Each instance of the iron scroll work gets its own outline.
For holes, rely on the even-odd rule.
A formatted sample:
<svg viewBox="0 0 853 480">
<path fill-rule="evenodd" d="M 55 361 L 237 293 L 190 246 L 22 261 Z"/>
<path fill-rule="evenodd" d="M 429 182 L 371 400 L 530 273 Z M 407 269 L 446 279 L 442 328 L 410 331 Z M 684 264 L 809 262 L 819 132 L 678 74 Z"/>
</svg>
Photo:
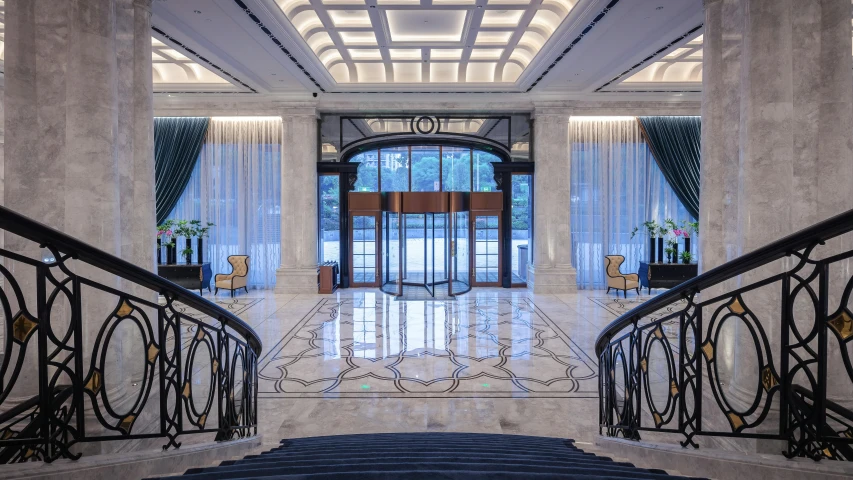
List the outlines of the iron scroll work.
<svg viewBox="0 0 853 480">
<path fill-rule="evenodd" d="M 853 386 L 853 314 L 850 307 L 853 278 L 849 272 L 853 251 L 842 248 L 844 238 L 832 239 L 853 230 L 853 210 L 781 240 L 706 273 L 623 315 L 602 332 L 596 348 L 600 363 L 599 406 L 600 433 L 639 440 L 643 431 L 681 435 L 680 445 L 697 447 L 700 436 L 785 441 L 787 445 L 784 456 L 853 461 L 853 418 L 847 393 Z M 744 286 L 730 290 L 724 282 L 739 275 Z M 676 312 L 662 317 L 652 314 L 674 305 Z M 779 272 L 779 261 L 787 266 Z"/>
<path fill-rule="evenodd" d="M 257 435 L 257 363 L 261 345 L 257 335 L 235 315 L 153 274 L 0 206 L 0 226 L 6 233 L 6 248 L 0 248 L 0 303 L 5 323 L 2 336 L 4 354 L 0 368 L 0 463 L 80 458 L 80 444 L 89 442 L 164 439 L 163 449 L 179 448 L 183 434 L 208 434 L 212 440 L 221 441 Z M 18 251 L 41 253 L 41 259 L 35 259 Z M 103 281 L 118 276 L 120 281 Z"/>
</svg>

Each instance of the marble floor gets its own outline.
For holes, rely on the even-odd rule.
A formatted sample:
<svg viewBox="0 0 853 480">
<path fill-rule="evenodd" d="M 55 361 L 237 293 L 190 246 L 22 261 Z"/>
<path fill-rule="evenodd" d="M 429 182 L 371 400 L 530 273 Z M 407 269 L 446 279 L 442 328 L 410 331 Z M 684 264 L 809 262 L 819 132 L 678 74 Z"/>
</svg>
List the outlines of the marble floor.
<svg viewBox="0 0 853 480">
<path fill-rule="evenodd" d="M 221 293 L 216 300 L 239 315 L 261 336 L 264 348 L 259 365 L 259 423 L 266 443 L 276 443 L 282 438 L 332 434 L 425 431 L 483 432 L 554 436 L 589 441 L 597 432 L 597 364 L 593 344 L 600 330 L 638 298 L 618 299 L 599 290 L 563 295 L 535 295 L 523 289 L 476 288 L 454 300 L 398 301 L 376 289 L 344 289 L 332 295 L 279 295 L 256 289 L 233 299 Z"/>
</svg>

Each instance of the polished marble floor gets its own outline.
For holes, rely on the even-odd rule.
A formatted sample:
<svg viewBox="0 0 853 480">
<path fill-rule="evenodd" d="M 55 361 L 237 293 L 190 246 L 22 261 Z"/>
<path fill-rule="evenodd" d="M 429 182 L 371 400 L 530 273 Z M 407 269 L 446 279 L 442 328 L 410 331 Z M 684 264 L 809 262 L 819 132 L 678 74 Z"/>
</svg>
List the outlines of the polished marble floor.
<svg viewBox="0 0 853 480">
<path fill-rule="evenodd" d="M 259 367 L 259 419 L 265 442 L 274 443 L 283 438 L 338 433 L 428 431 L 482 432 L 540 435 L 589 440 L 597 433 L 597 363 L 594 352 L 595 337 L 625 306 L 612 305 L 604 291 L 586 291 L 565 295 L 534 295 L 523 289 L 476 288 L 455 300 L 397 301 L 376 289 L 345 289 L 330 295 L 278 295 L 268 291 L 252 291 L 237 297 L 231 308 L 260 334 L 264 347 Z M 231 302 L 223 293 L 216 300 Z"/>
</svg>

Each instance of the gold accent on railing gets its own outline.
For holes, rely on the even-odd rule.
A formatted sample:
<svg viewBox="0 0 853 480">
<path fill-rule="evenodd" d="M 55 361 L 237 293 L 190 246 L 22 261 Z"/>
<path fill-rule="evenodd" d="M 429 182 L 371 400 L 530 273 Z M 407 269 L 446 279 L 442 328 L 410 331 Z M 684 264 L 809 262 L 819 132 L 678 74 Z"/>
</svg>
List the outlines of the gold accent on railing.
<svg viewBox="0 0 853 480">
<path fill-rule="evenodd" d="M 84 388 L 90 391 L 96 395 L 102 387 L 101 374 L 98 370 L 95 370 L 92 375 L 90 379 L 87 383 Z"/>
<path fill-rule="evenodd" d="M 13 330 L 12 335 L 14 339 L 21 343 L 24 343 L 30 334 L 38 325 L 36 321 L 30 318 L 25 313 L 21 312 L 14 321 L 12 326 Z"/>
<path fill-rule="evenodd" d="M 4 428 L 0 437 L 4 440 L 11 438 L 17 433 L 9 428 Z"/>
<path fill-rule="evenodd" d="M 828 325 L 840 336 L 842 340 L 846 340 L 852 336 L 853 336 L 853 319 L 846 311 L 842 310 L 840 314 L 828 321 Z"/>
<path fill-rule="evenodd" d="M 827 458 L 833 458 L 833 456 L 829 448 L 825 448 L 822 452 Z"/>
<path fill-rule="evenodd" d="M 655 426 L 658 427 L 662 424 L 662 419 L 660 415 L 656 412 L 654 412 L 653 415 L 655 423 Z"/>
<path fill-rule="evenodd" d="M 204 338 L 204 334 L 203 330 L 199 327 L 196 335 L 196 339 L 201 340 Z"/>
<path fill-rule="evenodd" d="M 186 381 L 184 387 L 182 394 L 183 397 L 188 398 L 190 395 L 191 389 L 189 381 Z"/>
<path fill-rule="evenodd" d="M 675 381 L 673 381 L 675 380 L 671 381 L 670 390 L 672 398 L 673 397 L 677 396 L 679 392 L 678 387 Z"/>
<path fill-rule="evenodd" d="M 647 360 L 644 358 L 643 358 L 640 363 L 640 365 L 641 369 L 645 372 L 647 372 Z"/>
<path fill-rule="evenodd" d="M 117 310 L 116 315 L 120 318 L 128 316 L 132 312 L 134 308 L 133 306 L 129 304 L 125 299 L 121 305 L 119 309 Z"/>
<path fill-rule="evenodd" d="M 734 313 L 739 315 L 744 313 L 745 309 L 742 304 L 741 304 L 737 298 L 735 298 L 728 306 L 729 310 Z"/>
<path fill-rule="evenodd" d="M 659 339 L 661 339 L 663 338 L 663 334 L 660 323 L 655 330 L 653 332 L 654 336 Z"/>
<path fill-rule="evenodd" d="M 120 424 L 119 427 L 123 430 L 128 434 L 130 434 L 132 426 L 135 420 L 135 415 L 129 415 L 123 419 Z"/>
<path fill-rule="evenodd" d="M 761 382 L 766 392 L 769 392 L 771 388 L 779 384 L 779 383 L 769 366 L 766 366 L 762 371 L 761 378 Z"/>
<path fill-rule="evenodd" d="M 206 422 L 207 414 L 204 414 L 199 417 L 199 424 L 201 428 L 204 428 L 204 426 Z"/>
<path fill-rule="evenodd" d="M 153 364 L 159 352 L 159 350 L 155 345 L 152 341 L 148 349 L 148 357 L 147 355 L 148 362 Z"/>
<path fill-rule="evenodd" d="M 714 356 L 714 347 L 710 340 L 709 341 L 704 344 L 703 344 L 701 348 L 704 354 L 708 361 L 709 361 L 713 360 Z"/>
<path fill-rule="evenodd" d="M 215 375 L 217 373 L 217 369 L 219 365 L 218 361 L 217 360 L 213 360 L 212 365 L 212 371 Z"/>
<path fill-rule="evenodd" d="M 727 416 L 731 424 L 733 432 L 737 432 L 739 428 L 745 424 L 743 418 L 733 412 L 729 412 Z"/>
</svg>

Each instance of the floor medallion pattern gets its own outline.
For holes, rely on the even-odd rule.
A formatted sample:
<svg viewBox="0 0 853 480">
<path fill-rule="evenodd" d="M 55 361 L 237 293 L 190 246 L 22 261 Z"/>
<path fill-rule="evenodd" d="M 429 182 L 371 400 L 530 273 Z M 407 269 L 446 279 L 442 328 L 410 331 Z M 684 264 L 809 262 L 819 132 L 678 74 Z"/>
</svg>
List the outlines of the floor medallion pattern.
<svg viewBox="0 0 853 480">
<path fill-rule="evenodd" d="M 323 299 L 280 341 L 260 361 L 259 396 L 271 398 L 301 397 L 516 397 L 597 398 L 597 367 L 596 362 L 528 299 L 491 298 L 482 299 L 460 297 L 455 301 L 396 302 L 389 296 L 366 294 L 361 298 Z"/>
</svg>

